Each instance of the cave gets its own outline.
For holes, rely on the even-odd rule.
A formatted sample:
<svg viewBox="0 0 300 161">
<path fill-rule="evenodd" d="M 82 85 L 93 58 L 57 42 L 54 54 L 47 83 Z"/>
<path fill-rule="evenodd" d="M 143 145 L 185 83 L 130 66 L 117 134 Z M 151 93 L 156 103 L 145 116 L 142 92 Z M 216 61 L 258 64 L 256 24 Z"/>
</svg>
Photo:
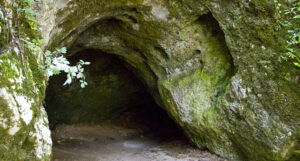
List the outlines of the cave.
<svg viewBox="0 0 300 161">
<path fill-rule="evenodd" d="M 206 132 L 212 129 L 201 128 L 209 124 L 205 121 L 217 111 L 209 102 L 214 99 L 216 92 L 218 96 L 222 96 L 229 79 L 234 74 L 233 60 L 225 41 L 224 33 L 211 13 L 204 14 L 190 22 L 191 26 L 174 29 L 174 39 L 168 40 L 167 46 L 155 38 L 161 36 L 159 32 L 164 33 L 166 28 L 161 26 L 153 30 L 147 27 L 152 23 L 146 22 L 142 23 L 137 19 L 141 13 L 131 9 L 117 16 L 109 16 L 102 19 L 75 29 L 66 36 L 56 41 L 54 46 L 48 46 L 54 50 L 60 46 L 67 46 L 68 50 L 67 55 L 69 61 L 74 65 L 81 60 L 91 62 L 91 65 L 85 67 L 85 75 L 88 86 L 82 89 L 78 81 L 66 86 L 62 86 L 67 78 L 63 74 L 51 78 L 46 91 L 45 108 L 47 112 L 52 134 L 54 160 L 99 160 L 100 156 L 106 158 L 101 160 L 120 160 L 125 161 L 138 160 L 176 160 L 180 158 L 179 153 L 185 159 L 190 158 L 194 160 L 206 160 L 204 155 L 209 145 L 204 145 L 207 136 Z M 208 154 L 208 160 L 216 161 L 221 159 L 214 155 Z M 189 47 L 184 46 L 186 42 L 190 43 Z M 176 39 L 185 39 L 180 42 Z M 174 54 L 178 52 L 182 54 Z"/>
<path fill-rule="evenodd" d="M 86 67 L 85 74 L 88 85 L 86 88 L 81 88 L 78 81 L 67 86 L 63 86 L 66 76 L 62 74 L 50 79 L 46 94 L 46 109 L 52 133 L 54 159 L 63 160 L 67 159 L 76 160 L 98 160 L 99 155 L 107 160 L 158 160 L 165 159 L 174 160 L 178 159 L 178 153 L 184 155 L 183 159 L 201 160 L 209 145 L 198 146 L 207 139 L 206 133 L 209 129 L 201 128 L 207 125 L 206 120 L 210 113 L 215 113 L 216 109 L 207 102 L 214 99 L 216 91 L 218 96 L 222 96 L 225 87 L 234 72 L 233 61 L 225 41 L 224 33 L 211 13 L 205 14 L 192 21 L 190 27 L 184 27 L 175 31 L 174 39 L 183 38 L 192 45 L 184 51 L 180 50 L 176 51 L 159 43 L 155 38 L 160 34 L 155 30 L 148 31 L 147 24 L 141 24 L 136 18 L 141 13 L 130 10 L 127 14 L 104 18 L 92 24 L 71 32 L 68 36 L 58 41 L 60 45 L 68 44 L 68 59 L 74 65 L 81 60 L 92 63 Z M 221 159 L 207 153 L 209 160 L 216 161 Z M 174 42 L 174 46 L 181 48 L 185 44 Z M 141 34 L 143 30 L 147 31 L 145 35 Z M 191 109 L 191 106 L 197 106 L 197 109 Z M 177 51 L 183 53 L 174 55 Z M 187 36 L 193 32 L 194 36 Z M 197 118 L 193 115 L 203 116 Z M 147 35 L 151 31 L 152 36 Z M 87 152 L 88 156 L 82 155 Z M 165 30 L 162 26 L 161 30 Z M 191 130 L 195 128 L 199 130 Z"/>
<path fill-rule="evenodd" d="M 148 156 L 142 156 L 143 160 L 151 160 L 152 156 L 148 150 L 157 146 L 163 146 L 166 150 L 168 146 L 181 146 L 182 149 L 194 149 L 186 138 L 182 131 L 164 110 L 164 107 L 158 105 L 151 95 L 145 84 L 134 69 L 118 56 L 102 52 L 103 51 L 92 49 L 85 49 L 69 57 L 69 61 L 74 64 L 80 60 L 91 62 L 91 65 L 85 67 L 85 75 L 88 86 L 81 88 L 79 82 L 75 82 L 70 85 L 62 85 L 66 79 L 66 74 L 61 74 L 50 79 L 46 94 L 45 104 L 52 133 L 54 160 L 96 160 L 100 156 L 106 158 L 101 160 L 123 159 L 121 160 L 141 159 L 142 153 L 146 153 Z M 136 156 L 125 157 L 130 154 L 134 154 Z M 83 156 L 83 152 L 89 156 Z M 158 156 L 162 158 L 167 156 Z"/>
<path fill-rule="evenodd" d="M 232 161 L 300 161 L 300 149 L 300 110 L 299 61 L 288 59 L 289 51 L 298 51 L 297 44 L 293 44 L 287 51 L 287 42 L 298 32 L 296 14 L 292 12 L 297 5 L 294 1 L 192 0 L 88 0 L 14 0 L 5 0 L 0 3 L 0 160 L 9 161 L 47 161 L 54 160 L 87 161 L 110 160 L 151 161 L 172 160 L 217 161 L 226 159 Z M 66 57 L 74 66 L 81 59 L 92 63 L 85 67 L 85 78 L 89 85 L 82 89 L 79 82 L 74 79 L 70 85 L 63 85 L 66 80 L 65 73 L 54 77 L 48 71 L 62 64 L 53 63 L 57 56 Z M 68 49 L 61 55 L 56 52 L 60 49 Z M 280 23 L 285 19 L 289 21 L 287 26 Z M 290 9 L 288 16 L 283 14 Z"/>
</svg>

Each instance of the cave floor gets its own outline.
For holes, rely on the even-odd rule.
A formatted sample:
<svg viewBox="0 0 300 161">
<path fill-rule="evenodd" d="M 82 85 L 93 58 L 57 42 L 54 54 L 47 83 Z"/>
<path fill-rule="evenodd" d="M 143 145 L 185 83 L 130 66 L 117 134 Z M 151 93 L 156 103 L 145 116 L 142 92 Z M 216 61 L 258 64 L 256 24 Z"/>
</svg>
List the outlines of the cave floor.
<svg viewBox="0 0 300 161">
<path fill-rule="evenodd" d="M 158 131 L 152 132 L 145 130 L 129 128 L 128 127 L 111 125 L 111 123 L 103 123 L 105 124 L 95 126 L 87 125 L 58 125 L 52 133 L 54 145 L 53 150 L 54 154 L 53 161 L 226 161 L 206 151 L 204 151 L 194 148 L 184 139 L 176 137 L 171 137 L 161 136 Z"/>
</svg>

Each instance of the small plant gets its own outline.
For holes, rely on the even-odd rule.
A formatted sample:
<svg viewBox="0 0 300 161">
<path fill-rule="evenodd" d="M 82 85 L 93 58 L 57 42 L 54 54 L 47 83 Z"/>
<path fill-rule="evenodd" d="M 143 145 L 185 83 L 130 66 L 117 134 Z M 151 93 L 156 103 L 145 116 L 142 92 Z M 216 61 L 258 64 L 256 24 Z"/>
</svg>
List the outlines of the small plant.
<svg viewBox="0 0 300 161">
<path fill-rule="evenodd" d="M 38 52 L 42 52 L 44 56 L 44 66 L 43 64 L 42 68 L 44 71 L 46 77 L 49 78 L 52 76 L 62 74 L 60 73 L 65 72 L 67 75 L 67 79 L 63 85 L 67 85 L 72 83 L 74 79 L 78 79 L 80 83 L 81 88 L 85 88 L 87 85 L 84 74 L 84 70 L 83 66 L 90 65 L 90 62 L 86 62 L 82 60 L 79 61 L 76 66 L 71 66 L 69 61 L 68 61 L 64 55 L 67 53 L 67 48 L 65 47 L 56 50 L 52 52 L 48 50 L 44 53 L 40 47 L 39 46 L 44 42 L 41 40 L 37 40 L 35 39 L 31 41 L 20 39 L 26 43 L 26 47 L 32 51 Z"/>
<path fill-rule="evenodd" d="M 91 64 L 89 63 L 91 62 L 86 62 L 82 60 L 79 61 L 76 66 L 70 66 L 70 62 L 62 55 L 67 53 L 67 49 L 64 47 L 62 48 L 57 50 L 53 52 L 47 51 L 45 53 L 46 58 L 44 67 L 46 76 L 49 77 L 60 74 L 61 72 L 65 72 L 67 75 L 67 79 L 64 84 L 65 85 L 71 84 L 74 79 L 78 79 L 80 83 L 81 88 L 85 88 L 87 86 L 87 82 L 85 81 L 85 77 L 83 73 L 85 71 L 84 70 L 83 66 Z"/>
<path fill-rule="evenodd" d="M 30 28 L 34 30 L 38 30 L 38 26 L 36 22 L 36 14 L 31 7 L 32 3 L 33 5 L 34 0 L 23 0 L 21 1 L 20 2 L 18 9 L 17 7 L 17 12 L 18 14 L 17 15 L 21 17 L 24 17 L 26 21 L 30 27 Z"/>
<path fill-rule="evenodd" d="M 289 16 L 287 17 L 292 17 L 287 21 L 285 21 L 284 25 L 291 29 L 288 32 L 290 36 L 289 35 L 289 39 L 287 42 L 288 45 L 287 48 L 286 56 L 282 57 L 285 60 L 289 59 L 288 58 L 292 59 L 295 66 L 300 67 L 300 2 L 296 2 L 291 8 L 287 10 L 285 10 L 285 15 Z"/>
<path fill-rule="evenodd" d="M 26 35 L 22 35 L 21 41 L 25 42 L 25 46 L 29 52 L 38 52 L 43 53 L 44 57 L 44 65 L 41 67 L 44 71 L 46 77 L 49 78 L 52 76 L 57 75 L 63 72 L 67 73 L 67 79 L 64 84 L 65 85 L 72 84 L 73 80 L 78 79 L 80 83 L 81 88 L 85 88 L 87 85 L 84 74 L 83 75 L 84 70 L 83 66 L 91 64 L 87 62 L 80 60 L 75 66 L 71 66 L 69 62 L 64 55 L 67 53 L 67 48 L 63 47 L 52 52 L 48 51 L 44 52 L 40 47 L 43 42 L 43 40 L 31 38 L 30 40 L 29 35 L 25 34 Z M 17 21 L 20 21 L 20 23 L 28 24 L 31 30 L 38 31 L 38 25 L 36 22 L 36 13 L 33 11 L 32 6 L 34 0 L 21 0 L 17 2 L 17 6 L 16 10 L 17 14 Z M 18 27 L 23 25 L 16 24 Z M 1 13 L 0 16 L 1 19 Z"/>
</svg>

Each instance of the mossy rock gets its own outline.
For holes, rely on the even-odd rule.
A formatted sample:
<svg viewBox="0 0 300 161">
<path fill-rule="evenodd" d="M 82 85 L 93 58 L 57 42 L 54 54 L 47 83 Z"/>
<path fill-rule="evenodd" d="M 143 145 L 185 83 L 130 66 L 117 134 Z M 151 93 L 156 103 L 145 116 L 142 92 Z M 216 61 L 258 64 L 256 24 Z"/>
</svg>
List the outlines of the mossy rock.
<svg viewBox="0 0 300 161">
<path fill-rule="evenodd" d="M 279 58 L 284 54 L 287 32 L 280 26 L 279 19 L 276 15 L 277 10 L 273 1 L 261 0 L 246 1 L 242 0 L 188 0 L 184 1 L 174 0 L 94 0 L 88 1 L 84 0 L 58 1 L 50 0 L 37 2 L 38 21 L 45 41 L 45 46 L 51 49 L 67 46 L 72 54 L 84 49 L 96 49 L 111 54 L 117 55 L 133 68 L 138 79 L 146 85 L 149 92 L 155 99 L 183 129 L 193 143 L 199 147 L 206 148 L 230 160 L 257 161 L 273 161 L 298 160 L 299 142 L 300 102 L 299 71 L 289 62 L 280 62 Z M 30 97 L 35 103 L 31 106 L 34 116 L 28 126 L 21 122 L 26 132 L 22 133 L 21 142 L 25 143 L 26 137 L 30 132 L 39 133 L 32 128 L 37 121 L 36 117 L 41 116 L 41 105 L 44 95 L 44 81 L 38 69 L 40 55 L 25 54 L 27 58 L 22 60 L 20 55 L 11 51 L 7 56 L 20 72 L 28 78 L 27 83 L 18 84 L 21 89 L 16 94 Z M 6 79 L 1 78 L 0 87 L 11 93 L 13 84 Z M 20 74 L 15 74 L 12 68 L 1 72 L 13 79 L 18 78 Z M 27 30 L 21 30 L 23 35 L 27 33 L 31 35 L 38 31 Z M 7 40 L 6 34 L 0 34 L 2 40 Z M 21 69 L 24 64 L 27 68 L 26 72 Z M 289 5 L 294 1 L 288 1 L 283 5 Z M 5 99 L 8 105 L 14 101 Z M 0 60 L 8 62 L 3 56 Z M 18 147 L 21 155 L 22 148 Z M 14 154 L 8 152 L 6 156 Z M 61 97 L 72 97 L 65 95 Z"/>
</svg>

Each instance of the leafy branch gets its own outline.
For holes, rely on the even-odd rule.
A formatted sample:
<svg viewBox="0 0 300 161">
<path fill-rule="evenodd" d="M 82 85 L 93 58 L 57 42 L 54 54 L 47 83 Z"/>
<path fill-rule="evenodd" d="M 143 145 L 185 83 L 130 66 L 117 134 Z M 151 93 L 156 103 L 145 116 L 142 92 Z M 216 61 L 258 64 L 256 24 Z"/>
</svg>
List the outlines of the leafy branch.
<svg viewBox="0 0 300 161">
<path fill-rule="evenodd" d="M 34 1 L 35 0 L 22 0 L 20 5 L 18 6 L 21 6 L 17 8 L 17 12 L 18 14 L 16 15 L 23 14 L 23 16 L 26 20 L 26 21 L 29 25 L 31 29 L 36 30 L 38 30 L 38 26 L 36 22 L 36 14 L 31 7 Z"/>
<path fill-rule="evenodd" d="M 74 66 L 70 65 L 71 63 L 66 59 L 65 55 L 67 52 L 67 48 L 64 47 L 60 49 L 56 49 L 55 51 L 48 51 L 48 50 L 44 52 L 40 47 L 44 40 L 36 39 L 30 39 L 27 35 L 23 35 L 27 39 L 19 39 L 25 43 L 26 48 L 33 52 L 41 52 L 44 56 L 44 63 L 41 68 L 43 69 L 46 77 L 49 78 L 52 76 L 57 75 L 63 72 L 67 74 L 67 79 L 64 84 L 65 85 L 72 84 L 73 80 L 78 79 L 80 83 L 81 88 L 87 87 L 87 83 L 85 79 L 84 73 L 84 69 L 83 67 L 90 64 L 90 62 L 86 62 L 81 60 Z M 32 6 L 34 0 L 22 0 L 18 3 L 17 14 L 17 21 L 26 20 L 23 22 L 28 24 L 31 30 L 38 30 L 38 25 L 36 21 L 36 13 L 33 11 Z M 21 25 L 16 25 L 19 26 Z"/>
<path fill-rule="evenodd" d="M 67 79 L 63 85 L 67 85 L 72 83 L 74 79 L 78 79 L 80 83 L 81 88 L 85 88 L 87 86 L 87 82 L 86 82 L 84 73 L 84 69 L 83 67 L 87 65 L 90 65 L 90 62 L 86 62 L 82 60 L 81 60 L 76 64 L 78 65 L 73 66 L 69 65 L 71 64 L 66 58 L 64 55 L 67 53 L 67 48 L 65 47 L 56 50 L 51 52 L 52 51 L 47 50 L 45 53 L 39 46 L 42 42 L 42 40 L 31 40 L 34 42 L 31 42 L 27 40 L 22 39 L 27 45 L 28 48 L 33 51 L 38 52 L 42 52 L 45 57 L 44 66 L 43 64 L 42 68 L 44 71 L 46 77 L 49 78 L 52 76 L 61 74 L 63 72 L 67 74 Z"/>
<path fill-rule="evenodd" d="M 281 57 L 285 60 L 287 60 L 289 58 L 293 60 L 293 64 L 298 67 L 300 67 L 300 2 L 297 2 L 290 8 L 286 10 L 284 14 L 291 18 L 287 21 L 285 21 L 284 25 L 289 28 L 291 29 L 289 30 L 288 31 L 289 35 L 289 39 L 287 42 L 288 46 L 287 47 L 286 57 Z"/>
<path fill-rule="evenodd" d="M 71 66 L 69 61 L 62 55 L 59 54 L 65 54 L 67 53 L 67 49 L 64 47 L 53 52 L 47 50 L 45 53 L 46 58 L 44 67 L 46 75 L 49 77 L 60 74 L 61 72 L 65 72 L 67 75 L 67 79 L 64 84 L 65 85 L 71 84 L 74 79 L 78 79 L 80 82 L 80 84 L 81 88 L 85 88 L 87 84 L 84 74 L 83 75 L 84 70 L 83 66 L 88 65 L 90 65 L 90 62 L 86 62 L 82 60 L 79 61 L 76 66 Z"/>
</svg>

